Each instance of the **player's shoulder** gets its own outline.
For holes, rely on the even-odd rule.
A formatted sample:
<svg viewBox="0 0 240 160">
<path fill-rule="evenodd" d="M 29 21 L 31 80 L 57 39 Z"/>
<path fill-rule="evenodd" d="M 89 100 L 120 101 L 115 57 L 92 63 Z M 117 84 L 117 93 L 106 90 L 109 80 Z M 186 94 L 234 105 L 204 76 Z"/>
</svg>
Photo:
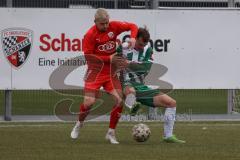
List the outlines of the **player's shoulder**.
<svg viewBox="0 0 240 160">
<path fill-rule="evenodd" d="M 109 22 L 109 25 L 112 26 L 117 26 L 123 24 L 125 22 L 113 20 Z"/>
<path fill-rule="evenodd" d="M 148 52 L 153 52 L 153 50 L 150 44 L 147 44 L 144 48 L 145 51 Z"/>
<path fill-rule="evenodd" d="M 85 37 L 95 37 L 97 33 L 97 30 L 96 25 L 94 25 L 90 28 L 89 28 L 85 35 Z"/>
<path fill-rule="evenodd" d="M 114 24 L 121 23 L 121 21 L 113 20 L 112 20 L 108 23 L 110 24 Z"/>
</svg>

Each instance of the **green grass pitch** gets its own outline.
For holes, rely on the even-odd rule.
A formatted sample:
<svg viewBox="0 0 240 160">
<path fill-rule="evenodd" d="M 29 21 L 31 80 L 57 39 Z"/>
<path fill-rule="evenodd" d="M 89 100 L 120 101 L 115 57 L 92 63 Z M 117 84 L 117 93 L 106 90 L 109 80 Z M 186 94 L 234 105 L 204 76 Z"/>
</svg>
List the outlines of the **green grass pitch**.
<svg viewBox="0 0 240 160">
<path fill-rule="evenodd" d="M 185 144 L 168 144 L 161 142 L 161 136 L 163 131 L 162 126 L 162 122 L 154 122 L 148 123 L 152 133 L 150 139 L 146 142 L 142 143 L 138 143 L 133 140 L 131 136 L 131 128 L 136 123 L 126 122 L 120 122 L 117 131 L 117 136 L 120 143 L 119 145 L 112 145 L 105 141 L 104 137 L 109 123 L 101 122 L 88 122 L 83 129 L 78 140 L 72 140 L 69 135 L 74 123 L 18 123 L 0 123 L 0 159 L 3 160 L 34 160 L 47 160 L 51 159 L 64 160 L 68 159 L 75 160 L 134 160 L 138 159 L 155 160 L 236 160 L 240 159 L 240 126 L 239 122 L 176 122 L 175 133 L 180 137 L 188 142 Z"/>
</svg>

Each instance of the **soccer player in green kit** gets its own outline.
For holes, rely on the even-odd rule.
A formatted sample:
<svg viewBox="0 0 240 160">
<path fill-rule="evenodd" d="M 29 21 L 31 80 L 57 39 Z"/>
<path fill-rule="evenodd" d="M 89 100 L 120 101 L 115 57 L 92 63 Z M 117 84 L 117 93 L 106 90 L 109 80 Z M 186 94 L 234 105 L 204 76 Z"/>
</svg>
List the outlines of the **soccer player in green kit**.
<svg viewBox="0 0 240 160">
<path fill-rule="evenodd" d="M 146 28 L 139 28 L 138 33 L 136 39 L 136 43 L 134 48 L 128 48 L 128 42 L 125 42 L 117 48 L 117 55 L 126 58 L 124 64 L 128 64 L 125 69 L 121 70 L 120 78 L 123 86 L 125 98 L 125 105 L 130 108 L 131 115 L 135 115 L 142 104 L 149 107 L 165 107 L 164 122 L 164 132 L 163 141 L 170 143 L 185 143 L 185 141 L 178 139 L 173 133 L 173 129 L 175 120 L 176 112 L 176 101 L 168 95 L 161 93 L 159 89 L 154 89 L 144 84 L 144 79 L 150 70 L 152 63 L 152 53 L 153 53 L 152 49 L 148 44 L 150 38 L 150 34 Z"/>
</svg>

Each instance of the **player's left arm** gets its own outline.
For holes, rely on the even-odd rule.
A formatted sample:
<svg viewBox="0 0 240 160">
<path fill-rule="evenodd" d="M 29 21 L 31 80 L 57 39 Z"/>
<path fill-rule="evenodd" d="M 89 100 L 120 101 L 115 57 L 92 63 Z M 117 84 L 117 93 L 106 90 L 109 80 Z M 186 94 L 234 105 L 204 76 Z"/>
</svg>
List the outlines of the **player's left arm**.
<svg viewBox="0 0 240 160">
<path fill-rule="evenodd" d="M 138 28 L 136 24 L 128 22 L 112 21 L 112 24 L 115 28 L 116 26 L 117 32 L 117 34 L 121 34 L 123 32 L 127 31 L 131 31 L 130 37 L 132 38 L 136 38 L 138 30 Z"/>
<path fill-rule="evenodd" d="M 130 46 L 128 47 L 133 48 L 135 46 L 137 33 L 138 32 L 138 28 L 136 24 L 128 22 L 112 21 L 112 25 L 117 29 L 117 34 L 121 34 L 123 32 L 127 31 L 131 31 L 130 38 L 130 42 L 129 40 Z"/>
</svg>

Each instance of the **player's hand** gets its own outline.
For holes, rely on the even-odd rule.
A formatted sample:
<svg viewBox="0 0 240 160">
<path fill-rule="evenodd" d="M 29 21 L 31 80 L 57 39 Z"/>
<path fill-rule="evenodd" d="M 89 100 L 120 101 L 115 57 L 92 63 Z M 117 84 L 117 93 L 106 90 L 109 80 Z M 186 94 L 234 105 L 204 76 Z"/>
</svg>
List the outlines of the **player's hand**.
<svg viewBox="0 0 240 160">
<path fill-rule="evenodd" d="M 118 70 L 121 69 L 119 70 L 127 68 L 129 63 L 127 59 L 119 55 L 115 55 L 117 54 L 113 55 L 112 60 L 113 67 L 114 65 Z"/>
<path fill-rule="evenodd" d="M 111 60 L 111 74 L 115 75 L 114 76 L 122 70 L 126 69 L 127 68 L 129 63 L 127 62 L 129 61 L 120 55 L 114 55 Z"/>
</svg>

